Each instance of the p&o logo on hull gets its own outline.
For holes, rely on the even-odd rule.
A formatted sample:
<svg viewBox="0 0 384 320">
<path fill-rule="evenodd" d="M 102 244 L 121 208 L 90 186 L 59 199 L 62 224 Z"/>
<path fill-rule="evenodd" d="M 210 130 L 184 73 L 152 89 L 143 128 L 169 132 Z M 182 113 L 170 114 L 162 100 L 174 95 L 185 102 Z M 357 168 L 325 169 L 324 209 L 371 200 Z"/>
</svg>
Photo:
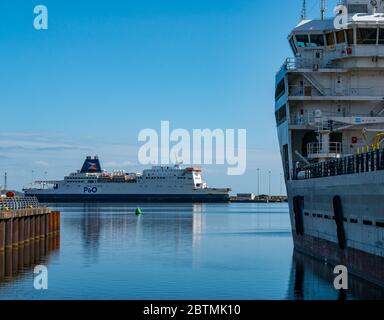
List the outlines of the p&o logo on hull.
<svg viewBox="0 0 384 320">
<path fill-rule="evenodd" d="M 84 187 L 84 193 L 92 194 L 96 194 L 98 191 L 97 187 L 89 188 L 91 187 Z"/>
</svg>

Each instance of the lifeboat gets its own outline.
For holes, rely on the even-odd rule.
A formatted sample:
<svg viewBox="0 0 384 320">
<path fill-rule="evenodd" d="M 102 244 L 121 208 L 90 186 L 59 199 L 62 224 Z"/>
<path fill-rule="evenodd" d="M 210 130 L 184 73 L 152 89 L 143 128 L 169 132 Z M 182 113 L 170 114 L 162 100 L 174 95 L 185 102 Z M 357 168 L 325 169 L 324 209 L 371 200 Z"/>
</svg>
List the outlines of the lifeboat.
<svg viewBox="0 0 384 320">
<path fill-rule="evenodd" d="M 6 193 L 6 197 L 9 198 L 14 198 L 15 197 L 15 193 L 10 191 Z"/>
</svg>

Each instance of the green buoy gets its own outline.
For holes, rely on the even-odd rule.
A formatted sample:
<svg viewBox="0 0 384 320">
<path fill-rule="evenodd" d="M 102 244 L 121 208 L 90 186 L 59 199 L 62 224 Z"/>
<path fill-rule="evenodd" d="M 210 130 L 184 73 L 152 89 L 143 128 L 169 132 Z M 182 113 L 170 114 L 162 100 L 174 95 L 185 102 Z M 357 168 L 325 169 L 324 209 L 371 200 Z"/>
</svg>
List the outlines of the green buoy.
<svg viewBox="0 0 384 320">
<path fill-rule="evenodd" d="M 136 216 L 140 216 L 142 213 L 141 209 L 139 208 L 137 208 L 135 214 L 136 212 Z"/>
</svg>

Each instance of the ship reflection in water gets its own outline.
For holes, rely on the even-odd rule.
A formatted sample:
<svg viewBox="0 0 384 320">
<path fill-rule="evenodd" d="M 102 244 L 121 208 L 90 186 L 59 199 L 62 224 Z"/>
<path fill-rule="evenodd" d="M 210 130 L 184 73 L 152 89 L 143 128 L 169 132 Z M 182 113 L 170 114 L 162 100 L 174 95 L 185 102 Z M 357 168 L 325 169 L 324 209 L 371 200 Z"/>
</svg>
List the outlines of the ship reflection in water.
<svg viewBox="0 0 384 320">
<path fill-rule="evenodd" d="M 269 204 L 235 203 L 231 204 L 208 204 L 204 205 L 176 204 L 108 205 L 104 204 L 92 205 L 70 204 L 50 206 L 61 211 L 60 251 L 52 252 L 55 246 L 49 245 L 31 249 L 27 252 L 16 251 L 3 259 L 3 282 L 0 288 L 0 299 L 204 299 L 350 299 L 383 298 L 382 290 L 355 279 L 350 280 L 351 290 L 341 294 L 333 288 L 333 276 L 331 268 L 315 260 L 295 253 L 292 260 L 293 249 L 287 204 Z M 38 291 L 33 288 L 33 267 L 37 264 L 47 264 L 49 274 L 49 290 Z M 140 206 L 143 214 L 137 218 L 134 210 Z M 21 270 L 18 277 L 16 270 Z"/>
<path fill-rule="evenodd" d="M 349 289 L 337 291 L 332 289 L 333 282 L 335 278 L 333 274 L 333 268 L 329 265 L 325 263 L 307 256 L 299 252 L 295 251 L 293 257 L 291 280 L 288 295 L 288 299 L 293 300 L 316 300 L 323 299 L 342 300 L 353 299 L 376 300 L 380 300 L 384 299 L 384 288 L 375 285 L 350 275 L 348 281 Z"/>
</svg>

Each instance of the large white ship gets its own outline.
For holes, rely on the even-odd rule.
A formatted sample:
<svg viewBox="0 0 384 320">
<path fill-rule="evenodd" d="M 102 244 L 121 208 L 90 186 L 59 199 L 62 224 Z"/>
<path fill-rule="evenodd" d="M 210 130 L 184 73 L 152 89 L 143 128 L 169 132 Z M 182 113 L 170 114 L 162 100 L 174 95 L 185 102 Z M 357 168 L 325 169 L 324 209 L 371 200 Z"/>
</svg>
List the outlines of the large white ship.
<svg viewBox="0 0 384 320">
<path fill-rule="evenodd" d="M 229 201 L 229 197 L 230 189 L 225 189 L 209 188 L 202 178 L 202 170 L 198 168 L 182 168 L 178 165 L 174 166 L 156 166 L 150 169 L 145 170 L 141 173 L 127 173 L 120 171 L 109 173 L 102 170 L 98 157 L 87 157 L 83 165 L 82 169 L 65 177 L 64 180 L 56 181 L 35 181 L 32 186 L 23 190 L 27 196 L 34 196 L 43 202 L 88 202 L 86 201 L 109 202 L 148 201 L 185 202 L 224 202 Z"/>
<path fill-rule="evenodd" d="M 384 285 L 384 148 L 383 144 L 384 132 L 384 1 L 350 0 L 341 2 L 335 11 L 335 17 L 329 19 L 324 17 L 324 9 L 320 19 L 309 20 L 304 17 L 297 27 L 293 29 L 288 38 L 295 57 L 287 60 L 276 76 L 276 94 L 275 109 L 279 140 L 286 180 L 295 248 L 300 251 L 311 255 L 335 265 L 340 264 L 347 266 L 350 272 L 377 284 Z"/>
</svg>

